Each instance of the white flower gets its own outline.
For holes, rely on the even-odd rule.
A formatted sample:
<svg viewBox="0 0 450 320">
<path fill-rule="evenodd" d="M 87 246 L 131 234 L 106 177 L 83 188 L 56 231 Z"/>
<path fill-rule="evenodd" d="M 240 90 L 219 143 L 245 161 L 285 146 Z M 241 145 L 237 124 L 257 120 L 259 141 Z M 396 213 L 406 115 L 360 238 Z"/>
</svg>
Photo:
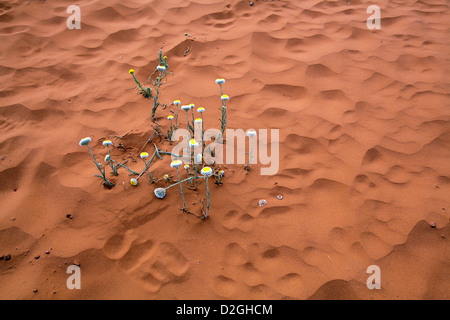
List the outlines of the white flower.
<svg viewBox="0 0 450 320">
<path fill-rule="evenodd" d="M 201 169 L 201 174 L 207 177 L 212 175 L 213 172 L 211 168 L 209 167 L 205 167 Z"/>
<path fill-rule="evenodd" d="M 189 142 L 189 147 L 194 148 L 198 147 L 198 145 L 199 145 L 197 141 L 194 140 L 196 139 L 191 139 Z"/>
<path fill-rule="evenodd" d="M 175 117 L 173 115 L 169 115 L 167 118 L 167 119 L 171 120 Z"/>
<path fill-rule="evenodd" d="M 103 141 L 103 143 L 104 146 L 108 146 L 112 145 L 112 142 L 110 140 L 107 140 Z"/>
<path fill-rule="evenodd" d="M 218 174 L 221 178 L 224 174 L 224 170 L 222 170 L 218 172 Z"/>
<path fill-rule="evenodd" d="M 180 108 L 183 110 L 187 111 L 191 109 L 191 106 L 189 105 L 184 105 Z"/>
<path fill-rule="evenodd" d="M 163 199 L 165 197 L 166 193 L 166 189 L 162 188 L 156 188 L 154 191 L 155 196 L 160 199 Z"/>
<path fill-rule="evenodd" d="M 182 165 L 182 161 L 180 160 L 175 160 L 171 162 L 170 165 L 173 168 L 177 168 L 181 166 Z"/>
<path fill-rule="evenodd" d="M 166 69 L 166 67 L 161 65 L 159 65 L 158 67 L 157 65 L 157 70 L 160 71 L 165 71 Z"/>
<path fill-rule="evenodd" d="M 191 109 L 195 107 L 195 105 L 196 104 L 192 103 L 188 105 L 192 108 Z"/>
<path fill-rule="evenodd" d="M 150 155 L 146 152 L 142 152 L 140 155 L 140 157 L 143 159 L 145 159 Z"/>
<path fill-rule="evenodd" d="M 169 175 L 168 174 L 164 174 L 163 178 L 164 178 L 165 181 L 168 181 L 169 179 Z"/>
<path fill-rule="evenodd" d="M 205 108 L 201 107 L 200 106 L 197 110 L 197 112 L 202 113 L 205 111 Z"/>
<path fill-rule="evenodd" d="M 220 85 L 224 83 L 225 83 L 225 79 L 221 78 L 218 79 L 217 80 L 216 78 L 215 83 Z"/>
<path fill-rule="evenodd" d="M 197 118 L 196 120 L 195 118 L 195 123 L 199 123 L 198 124 L 202 123 L 202 119 L 201 118 Z"/>
<path fill-rule="evenodd" d="M 252 137 L 256 136 L 257 134 L 255 130 L 251 129 L 247 131 L 247 136 Z"/>
<path fill-rule="evenodd" d="M 186 170 L 189 169 L 189 165 L 187 163 L 184 167 Z"/>
<path fill-rule="evenodd" d="M 107 162 L 111 160 L 111 158 L 109 154 L 107 156 L 106 154 L 104 161 Z"/>
<path fill-rule="evenodd" d="M 178 104 L 179 106 L 181 102 L 180 101 L 180 100 L 176 100 L 172 103 L 178 106 Z"/>
<path fill-rule="evenodd" d="M 224 101 L 229 100 L 229 96 L 225 94 L 221 96 L 221 100 Z"/>
<path fill-rule="evenodd" d="M 82 139 L 81 139 L 79 143 L 80 146 L 87 145 L 88 145 L 89 142 L 91 142 L 91 138 L 90 137 L 86 137 Z"/>
<path fill-rule="evenodd" d="M 133 177 L 130 181 L 130 184 L 133 186 L 137 186 L 138 184 L 138 180 L 134 178 Z"/>
</svg>

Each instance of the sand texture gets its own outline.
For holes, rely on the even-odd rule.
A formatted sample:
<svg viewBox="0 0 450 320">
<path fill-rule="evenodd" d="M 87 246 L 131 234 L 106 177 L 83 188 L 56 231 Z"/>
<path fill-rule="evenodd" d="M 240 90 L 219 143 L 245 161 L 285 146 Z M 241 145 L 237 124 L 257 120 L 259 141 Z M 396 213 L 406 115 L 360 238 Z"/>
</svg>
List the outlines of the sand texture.
<svg viewBox="0 0 450 320">
<path fill-rule="evenodd" d="M 381 8 L 381 30 L 368 30 L 366 8 L 375 2 L 363 0 L 256 1 L 252 7 L 245 0 L 134 0 L 118 1 L 80 0 L 81 30 L 66 28 L 69 2 L 4 0 L 0 4 L 0 253 L 0 299 L 450 299 L 450 88 L 449 1 L 439 0 L 380 0 L 375 3 Z M 133 67 L 136 77 L 144 81 L 156 68 L 160 48 L 168 58 L 170 74 L 161 88 L 160 101 L 168 106 L 157 110 L 161 127 L 167 129 L 172 100 L 205 107 L 204 122 L 208 128 L 220 128 L 220 90 L 214 79 L 225 77 L 224 92 L 228 94 L 228 129 L 280 129 L 279 171 L 273 175 L 260 175 L 261 162 L 253 166 L 248 175 L 242 164 L 227 164 L 222 186 L 211 183 L 210 219 L 203 221 L 178 209 L 183 205 L 177 188 L 169 189 L 164 200 L 156 199 L 152 190 L 169 185 L 163 180 L 153 185 L 146 175 L 132 188 L 126 171 L 120 168 L 118 177 L 107 174 L 117 185 L 110 190 L 103 188 L 87 148 L 77 145 L 82 137 L 92 137 L 91 149 L 100 160 L 105 156 L 104 138 L 113 140 L 112 156 L 140 171 L 143 166 L 138 153 L 153 131 L 150 115 L 153 102 L 138 94 L 128 70 Z M 81 267 L 82 290 L 68 290 L 66 267 L 75 264 Z M 381 271 L 381 290 L 368 290 L 366 267 L 377 264 Z M 201 182 L 198 191 L 186 191 L 186 200 L 191 210 L 199 212 L 206 185 Z M 167 173 L 176 180 L 176 171 L 169 166 L 169 155 L 151 165 L 157 180 Z M 165 150 L 172 148 L 167 141 L 158 143 Z M 260 199 L 268 200 L 266 206 L 257 205 Z M 152 143 L 144 148 L 152 155 Z"/>
</svg>

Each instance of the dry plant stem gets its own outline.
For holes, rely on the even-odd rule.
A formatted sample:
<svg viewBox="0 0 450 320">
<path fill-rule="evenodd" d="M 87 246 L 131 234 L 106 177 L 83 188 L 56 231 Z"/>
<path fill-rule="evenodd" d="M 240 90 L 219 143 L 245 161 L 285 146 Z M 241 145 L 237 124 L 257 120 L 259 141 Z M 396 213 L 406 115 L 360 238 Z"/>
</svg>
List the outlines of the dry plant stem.
<svg viewBox="0 0 450 320">
<path fill-rule="evenodd" d="M 180 182 L 181 197 L 182 195 L 183 205 L 183 210 L 187 210 L 187 206 L 185 201 L 183 189 L 182 185 Z M 181 181 L 179 172 L 179 168 L 178 167 L 176 168 L 178 177 L 178 181 Z"/>
<path fill-rule="evenodd" d="M 251 166 L 253 155 L 253 136 L 251 136 L 250 139 L 250 152 L 248 165 L 249 169 Z"/>
<path fill-rule="evenodd" d="M 89 146 L 89 144 L 86 144 L 87 147 L 92 157 L 94 162 L 101 174 L 101 176 L 97 175 L 96 176 L 101 178 L 104 180 L 104 184 L 105 184 L 110 187 L 113 187 L 115 184 L 108 180 L 107 180 L 105 175 L 104 170 L 102 171 L 100 166 L 92 152 Z"/>
<path fill-rule="evenodd" d="M 154 158 L 157 153 L 156 149 L 154 152 L 154 153 L 150 159 L 148 163 L 146 163 L 146 165 L 142 172 L 140 173 L 136 179 L 136 180 L 140 180 L 139 179 L 148 169 Z M 144 161 L 145 163 L 145 160 Z"/>
<path fill-rule="evenodd" d="M 113 173 L 116 177 L 118 175 L 117 171 L 117 167 L 114 167 L 114 164 L 113 164 L 110 152 L 109 145 L 107 145 L 107 149 L 110 160 L 110 163 L 109 161 L 112 171 L 113 169 Z"/>
<path fill-rule="evenodd" d="M 128 167 L 123 164 L 116 161 L 112 159 L 111 160 L 111 161 L 122 167 L 126 169 L 131 173 L 137 175 L 138 175 L 138 173 L 132 170 Z"/>
<path fill-rule="evenodd" d="M 208 218 L 209 214 L 210 202 L 210 192 L 209 188 L 208 179 L 209 178 L 207 175 L 206 180 L 207 196 L 207 207 L 206 214 L 201 218 L 204 219 Z M 202 201 L 203 203 L 203 200 Z"/>
</svg>

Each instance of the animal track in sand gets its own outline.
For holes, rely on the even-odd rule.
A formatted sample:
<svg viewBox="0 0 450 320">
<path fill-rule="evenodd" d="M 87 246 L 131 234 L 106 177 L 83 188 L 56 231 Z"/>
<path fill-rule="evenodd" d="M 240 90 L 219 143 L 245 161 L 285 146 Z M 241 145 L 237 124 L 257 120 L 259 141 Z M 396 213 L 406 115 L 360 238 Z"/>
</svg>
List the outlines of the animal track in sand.
<svg viewBox="0 0 450 320">
<path fill-rule="evenodd" d="M 109 258 L 117 261 L 119 265 L 120 270 L 142 284 L 141 285 L 152 293 L 158 292 L 163 285 L 173 282 L 180 282 L 184 280 L 189 268 L 189 262 L 181 252 L 170 242 L 159 242 L 151 240 L 141 243 L 136 240 L 136 236 L 130 231 L 123 233 L 116 234 L 107 240 L 103 248 L 104 254 Z"/>
</svg>

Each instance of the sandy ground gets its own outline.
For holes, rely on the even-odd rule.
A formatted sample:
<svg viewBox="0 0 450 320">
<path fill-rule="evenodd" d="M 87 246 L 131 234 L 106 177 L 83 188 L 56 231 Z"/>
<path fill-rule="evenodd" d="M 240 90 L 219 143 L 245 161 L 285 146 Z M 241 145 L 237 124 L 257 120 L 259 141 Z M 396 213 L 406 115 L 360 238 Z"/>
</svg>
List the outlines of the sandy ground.
<svg viewBox="0 0 450 320">
<path fill-rule="evenodd" d="M 247 0 L 77 1 L 81 9 L 81 30 L 66 29 L 69 1 L 2 1 L 0 5 L 0 258 L 0 299 L 450 299 L 450 193 L 449 14 L 448 2 L 443 0 L 367 1 L 257 1 L 252 7 Z M 153 131 L 149 118 L 153 102 L 137 94 L 128 70 L 134 68 L 138 79 L 145 80 L 155 69 L 160 48 L 168 58 L 170 74 L 161 88 L 160 101 L 168 106 L 157 110 L 161 126 L 166 129 L 173 99 L 206 107 L 205 126 L 219 128 L 219 87 L 213 81 L 220 76 L 226 79 L 224 90 L 231 98 L 228 104 L 228 128 L 280 129 L 279 171 L 272 176 L 261 176 L 258 163 L 247 175 L 243 165 L 227 165 L 222 186 L 211 184 L 211 217 L 205 221 L 177 210 L 182 204 L 177 188 L 169 189 L 165 200 L 156 199 L 152 190 L 169 185 L 164 180 L 152 185 L 145 175 L 137 187 L 130 186 L 126 171 L 119 168 L 119 176 L 108 175 L 117 185 L 110 190 L 103 188 L 87 148 L 78 146 L 79 139 L 90 135 L 92 151 L 101 160 L 105 155 L 104 138 L 116 141 L 111 155 L 136 170 L 143 170 L 139 151 Z M 81 290 L 66 289 L 67 267 L 74 264 L 81 265 Z M 376 3 L 381 9 L 381 30 L 370 30 L 366 27 L 367 7 Z M 381 290 L 368 290 L 366 267 L 377 264 L 381 271 Z M 205 197 L 205 183 L 201 183 L 198 190 L 185 192 L 190 210 L 200 212 L 200 200 Z M 167 155 L 150 167 L 159 180 L 164 174 L 177 175 Z M 169 142 L 157 142 L 165 150 L 170 150 Z M 257 204 L 262 198 L 268 201 L 262 208 Z M 153 154 L 152 144 L 144 149 Z"/>
</svg>

